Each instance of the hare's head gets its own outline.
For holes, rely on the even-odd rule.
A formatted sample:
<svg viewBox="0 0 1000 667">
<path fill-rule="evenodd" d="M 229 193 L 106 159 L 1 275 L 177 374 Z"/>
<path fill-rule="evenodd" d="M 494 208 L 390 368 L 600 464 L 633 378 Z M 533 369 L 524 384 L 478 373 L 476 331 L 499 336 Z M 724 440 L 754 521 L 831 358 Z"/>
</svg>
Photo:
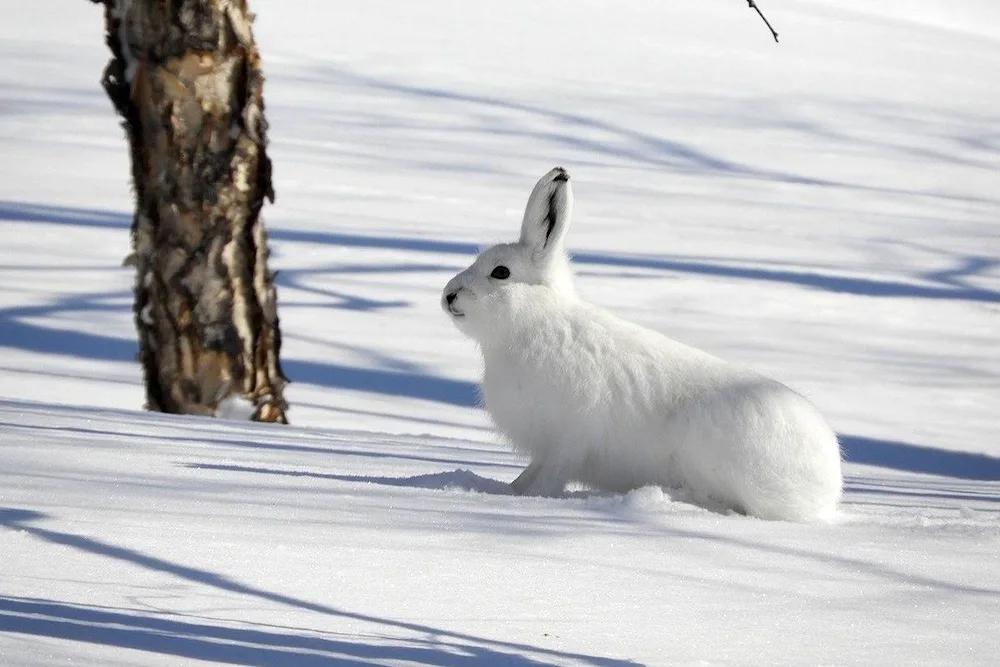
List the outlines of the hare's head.
<svg viewBox="0 0 1000 667">
<path fill-rule="evenodd" d="M 558 166 L 539 180 L 530 194 L 522 223 L 520 239 L 515 243 L 496 245 L 481 252 L 471 266 L 450 280 L 443 291 L 441 305 L 459 329 L 476 339 L 480 339 L 505 320 L 513 300 L 525 298 L 525 287 L 540 286 L 566 296 L 573 296 L 572 275 L 569 260 L 562 244 L 569 227 L 572 207 L 572 196 L 568 173 Z"/>
</svg>

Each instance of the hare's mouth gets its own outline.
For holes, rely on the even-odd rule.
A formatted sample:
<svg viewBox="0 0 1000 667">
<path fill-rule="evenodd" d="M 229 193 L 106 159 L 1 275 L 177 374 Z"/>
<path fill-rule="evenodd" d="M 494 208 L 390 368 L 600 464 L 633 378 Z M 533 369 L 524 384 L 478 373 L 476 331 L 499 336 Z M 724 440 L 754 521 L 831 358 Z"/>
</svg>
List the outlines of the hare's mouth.
<svg viewBox="0 0 1000 667">
<path fill-rule="evenodd" d="M 448 307 L 448 311 L 451 316 L 455 318 L 461 318 L 466 317 L 464 313 L 455 309 L 449 305 Z"/>
</svg>

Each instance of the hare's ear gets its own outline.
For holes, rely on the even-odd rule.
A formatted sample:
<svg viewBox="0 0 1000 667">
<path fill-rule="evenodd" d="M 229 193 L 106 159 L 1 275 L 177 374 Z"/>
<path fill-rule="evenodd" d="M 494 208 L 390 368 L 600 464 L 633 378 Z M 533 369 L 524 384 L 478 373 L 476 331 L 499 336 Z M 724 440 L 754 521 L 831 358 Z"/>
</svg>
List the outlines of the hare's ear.
<svg viewBox="0 0 1000 667">
<path fill-rule="evenodd" d="M 533 256 L 542 259 L 562 250 L 563 241 L 571 222 L 572 204 L 572 194 L 569 181 L 569 174 L 561 166 L 553 169 L 539 180 L 529 196 L 522 224 L 520 242 L 531 250 Z"/>
</svg>

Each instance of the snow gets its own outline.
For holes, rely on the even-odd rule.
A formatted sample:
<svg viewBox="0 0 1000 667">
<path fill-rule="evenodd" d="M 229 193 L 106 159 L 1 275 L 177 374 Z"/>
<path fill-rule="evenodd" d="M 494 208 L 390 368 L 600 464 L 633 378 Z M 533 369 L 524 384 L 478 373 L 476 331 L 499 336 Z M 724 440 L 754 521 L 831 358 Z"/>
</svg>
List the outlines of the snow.
<svg viewBox="0 0 1000 667">
<path fill-rule="evenodd" d="M 0 2 L 0 156 L 0 230 L 0 665 L 188 665 L 995 665 L 1000 627 L 1000 198 L 1000 5 L 989 1 L 770 0 L 759 4 L 782 37 L 777 46 L 754 13 L 739 1 L 558 0 L 542 3 L 252 1 L 264 64 L 277 202 L 264 210 L 275 254 L 291 427 L 145 414 L 131 309 L 129 160 L 121 129 L 97 81 L 107 59 L 100 9 L 88 2 Z M 484 245 L 515 236 L 530 186 L 556 163 L 573 173 L 576 201 L 571 237 L 581 294 L 629 318 L 781 380 L 811 397 L 841 434 L 848 463 L 843 519 L 833 525 L 794 525 L 710 513 L 654 487 L 609 497 L 578 488 L 560 499 L 518 498 L 505 491 L 526 462 L 497 442 L 476 402 L 478 354 L 437 309 L 441 286 Z"/>
</svg>

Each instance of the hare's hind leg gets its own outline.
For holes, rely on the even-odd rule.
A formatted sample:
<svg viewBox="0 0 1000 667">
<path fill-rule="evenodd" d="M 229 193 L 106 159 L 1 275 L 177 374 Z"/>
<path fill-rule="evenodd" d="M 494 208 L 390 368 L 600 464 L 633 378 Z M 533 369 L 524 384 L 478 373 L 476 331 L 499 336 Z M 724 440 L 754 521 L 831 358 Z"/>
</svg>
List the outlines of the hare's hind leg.
<svg viewBox="0 0 1000 667">
<path fill-rule="evenodd" d="M 561 472 L 552 466 L 546 464 L 546 458 L 536 457 L 527 467 L 510 485 L 515 494 L 521 495 L 555 497 L 563 493 L 568 480 Z"/>
</svg>

